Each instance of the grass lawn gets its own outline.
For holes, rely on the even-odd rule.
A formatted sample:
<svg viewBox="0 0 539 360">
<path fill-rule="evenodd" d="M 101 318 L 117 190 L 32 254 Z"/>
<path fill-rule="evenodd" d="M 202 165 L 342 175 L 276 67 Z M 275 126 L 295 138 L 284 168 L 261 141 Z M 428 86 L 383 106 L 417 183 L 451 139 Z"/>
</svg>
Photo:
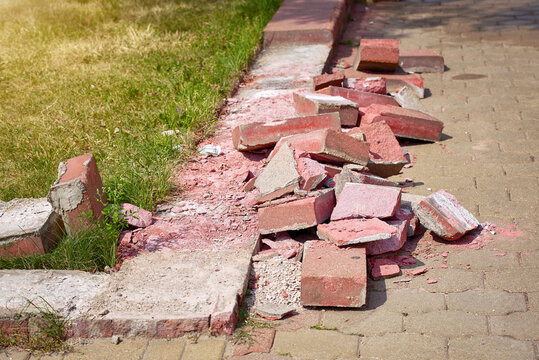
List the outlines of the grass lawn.
<svg viewBox="0 0 539 360">
<path fill-rule="evenodd" d="M 128 202 L 150 210 L 170 192 L 172 185 L 168 180 L 174 165 L 190 157 L 197 142 L 210 132 L 217 119 L 217 111 L 256 51 L 265 24 L 271 19 L 282 0 L 0 0 L 0 200 L 8 201 L 14 198 L 45 196 L 56 178 L 58 162 L 92 151 L 98 162 L 108 200 L 112 203 Z M 115 224 L 97 224 L 104 230 L 80 234 L 79 239 L 66 238 L 52 253 L 20 259 L 0 260 L 0 268 L 68 268 L 90 270 L 114 265 L 117 229 Z M 179 130 L 178 136 L 162 136 L 164 130 Z M 103 244 L 91 239 L 97 235 L 107 239 Z"/>
<path fill-rule="evenodd" d="M 112 203 L 128 202 L 151 210 L 170 190 L 168 180 L 171 168 L 176 162 L 189 156 L 196 142 L 210 130 L 216 118 L 216 111 L 247 65 L 258 45 L 262 30 L 278 7 L 280 0 L 0 0 L 0 200 L 6 201 L 19 197 L 43 197 L 56 178 L 58 162 L 91 151 L 96 158 L 103 178 L 107 197 Z M 172 129 L 180 130 L 179 136 L 163 137 L 160 132 Z"/>
</svg>

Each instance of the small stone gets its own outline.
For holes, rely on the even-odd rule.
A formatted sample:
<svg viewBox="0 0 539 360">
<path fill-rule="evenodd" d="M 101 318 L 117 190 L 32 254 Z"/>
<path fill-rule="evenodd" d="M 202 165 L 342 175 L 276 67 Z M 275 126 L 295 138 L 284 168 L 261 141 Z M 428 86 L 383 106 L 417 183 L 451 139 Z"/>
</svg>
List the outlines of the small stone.
<svg viewBox="0 0 539 360">
<path fill-rule="evenodd" d="M 111 338 L 111 343 L 115 345 L 118 345 L 121 341 L 120 337 L 117 335 L 113 335 Z"/>
<path fill-rule="evenodd" d="M 119 212 L 123 217 L 129 226 L 140 228 L 144 228 L 152 224 L 153 218 L 152 213 L 148 211 L 131 204 L 125 203 L 121 203 L 121 209 Z"/>
<path fill-rule="evenodd" d="M 371 274 L 372 278 L 377 279 L 384 277 L 390 277 L 398 275 L 400 273 L 400 269 L 399 265 L 395 262 L 389 259 L 385 258 L 372 258 L 368 260 L 371 267 Z"/>
<path fill-rule="evenodd" d="M 295 308 L 284 304 L 270 303 L 263 303 L 255 307 L 255 313 L 259 316 L 265 319 L 270 320 L 279 320 L 291 314 L 295 311 Z"/>
</svg>

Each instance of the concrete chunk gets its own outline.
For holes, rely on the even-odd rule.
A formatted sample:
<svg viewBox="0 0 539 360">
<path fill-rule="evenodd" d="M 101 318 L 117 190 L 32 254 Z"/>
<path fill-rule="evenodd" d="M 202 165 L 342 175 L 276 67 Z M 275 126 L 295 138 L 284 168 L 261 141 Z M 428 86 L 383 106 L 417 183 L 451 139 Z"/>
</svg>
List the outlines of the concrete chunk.
<svg viewBox="0 0 539 360">
<path fill-rule="evenodd" d="M 365 111 L 365 115 L 362 115 L 361 124 L 369 124 L 384 120 L 389 125 L 395 136 L 427 141 L 437 141 L 440 139 L 444 125 L 443 122 L 431 116 L 418 111 L 403 108 L 394 106 L 378 105 L 370 105 Z"/>
<path fill-rule="evenodd" d="M 399 41 L 396 39 L 361 39 L 357 54 L 354 62 L 353 69 L 360 70 L 394 71 L 397 69 L 399 61 Z"/>
<path fill-rule="evenodd" d="M 347 183 L 340 195 L 334 210 L 330 217 L 332 221 L 357 218 L 385 218 L 393 216 L 396 212 L 400 205 L 401 189 L 384 186 L 369 185 L 363 184 Z"/>
<path fill-rule="evenodd" d="M 366 272 L 366 258 L 365 249 L 360 247 L 341 248 L 324 241 L 307 241 L 305 247 L 301 275 L 301 302 L 305 306 L 362 307 L 366 300 L 366 287 L 367 283 Z"/>
<path fill-rule="evenodd" d="M 249 151 L 274 146 L 282 137 L 324 129 L 329 129 L 340 130 L 341 124 L 340 118 L 338 112 L 292 118 L 284 120 L 268 123 L 263 123 L 259 122 L 240 125 L 234 128 L 232 135 L 233 144 L 236 149 L 242 151 Z"/>
<path fill-rule="evenodd" d="M 443 190 L 440 190 L 430 195 L 413 207 L 414 212 L 418 217 L 422 225 L 436 234 L 446 240 L 456 240 L 463 236 L 466 232 L 470 231 L 478 227 L 479 223 L 475 217 L 467 210 L 459 204 L 456 198 L 451 194 Z"/>
<path fill-rule="evenodd" d="M 259 222 L 259 229 L 261 234 L 268 234 L 291 230 L 300 230 L 315 226 L 323 222 L 329 218 L 335 205 L 335 199 L 333 189 L 329 190 L 321 191 L 318 195 L 273 206 L 263 207 L 258 210 Z"/>
<path fill-rule="evenodd" d="M 340 96 L 334 96 L 318 93 L 294 93 L 293 97 L 295 110 L 300 114 L 310 115 L 326 113 L 338 112 L 341 120 L 341 126 L 356 126 L 358 121 L 358 105 L 355 103 Z"/>
<path fill-rule="evenodd" d="M 277 144 L 269 156 L 270 160 L 278 150 L 284 143 L 288 143 L 294 150 L 303 151 L 309 154 L 312 159 L 322 161 L 339 164 L 346 163 L 352 163 L 362 165 L 366 165 L 369 158 L 369 144 L 358 140 L 341 132 L 329 130 L 320 130 L 304 134 L 295 135 L 288 137 L 282 138 Z"/>
<path fill-rule="evenodd" d="M 262 172 L 256 179 L 254 185 L 260 192 L 260 194 L 256 201 L 260 203 L 278 198 L 288 193 L 293 192 L 294 189 L 299 186 L 299 182 L 301 178 L 297 170 L 297 166 L 293 151 L 288 144 L 283 144 L 272 158 Z"/>
<path fill-rule="evenodd" d="M 264 303 L 256 306 L 255 310 L 256 314 L 267 320 L 278 320 L 283 318 L 288 315 L 292 314 L 295 310 L 294 307 L 285 304 L 269 303 Z"/>
<path fill-rule="evenodd" d="M 32 198 L 28 199 L 14 199 L 6 203 L 0 204 L 0 257 L 19 256 L 31 254 L 43 254 L 49 251 L 56 245 L 63 233 L 63 224 L 59 215 L 53 211 L 52 207 L 45 198 L 41 198 L 35 199 Z"/>
<path fill-rule="evenodd" d="M 396 92 L 391 94 L 399 104 L 402 108 L 409 109 L 419 111 L 428 114 L 430 114 L 420 101 L 420 99 L 416 91 L 413 90 L 409 85 L 405 85 Z"/>
<path fill-rule="evenodd" d="M 394 227 L 389 225 L 379 219 L 373 218 L 375 219 L 357 219 L 333 221 L 328 224 L 320 224 L 317 228 L 317 234 L 321 239 L 330 241 L 339 247 L 356 244 L 388 239 L 392 237 L 398 230 Z"/>
</svg>

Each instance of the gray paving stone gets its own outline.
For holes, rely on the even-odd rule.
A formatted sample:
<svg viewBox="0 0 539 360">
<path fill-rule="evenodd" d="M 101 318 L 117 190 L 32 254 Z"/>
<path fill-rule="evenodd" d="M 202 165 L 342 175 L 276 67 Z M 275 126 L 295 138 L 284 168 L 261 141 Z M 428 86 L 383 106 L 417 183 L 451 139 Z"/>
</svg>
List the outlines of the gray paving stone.
<svg viewBox="0 0 539 360">
<path fill-rule="evenodd" d="M 186 341 L 182 339 L 166 340 L 159 339 L 150 341 L 149 345 L 144 354 L 143 360 L 177 360 L 181 359 L 183 353 L 186 345 Z"/>
<path fill-rule="evenodd" d="M 539 267 L 539 251 L 535 251 L 531 252 L 525 252 L 521 253 L 521 258 L 523 268 L 524 267 Z"/>
<path fill-rule="evenodd" d="M 484 336 L 476 337 L 449 339 L 449 360 L 504 360 L 510 359 L 531 360 L 535 358 L 533 346 L 531 342 L 526 342 L 513 339 L 507 337 L 495 336 L 488 337 Z"/>
<path fill-rule="evenodd" d="M 501 315 L 516 311 L 526 311 L 525 295 L 521 293 L 512 293 L 501 290 L 487 289 L 474 289 L 459 293 L 449 293 L 446 298 L 448 310 L 454 310 L 487 315 Z"/>
<path fill-rule="evenodd" d="M 403 316 L 397 313 L 380 310 L 372 310 L 362 311 L 347 310 L 337 311 L 330 310 L 323 313 L 322 322 L 323 325 L 330 328 L 335 327 L 341 332 L 349 334 L 354 334 L 368 336 L 378 335 L 395 332 L 403 332 Z"/>
<path fill-rule="evenodd" d="M 532 292 L 539 291 L 539 281 L 537 281 L 539 274 L 539 268 L 530 268 L 525 271 L 522 269 L 513 269 L 490 272 L 486 272 L 485 283 L 485 287 L 488 288 L 503 289 L 512 292 Z"/>
<path fill-rule="evenodd" d="M 304 359 L 337 359 L 335 358 L 348 359 L 357 358 L 357 351 L 360 337 L 351 335 L 345 335 L 336 331 L 326 330 L 304 329 L 292 332 L 277 331 L 275 336 L 272 353 L 279 355 L 287 354 L 292 357 Z"/>
<path fill-rule="evenodd" d="M 411 314 L 405 317 L 405 331 L 411 333 L 416 333 L 440 337 L 444 337 L 449 338 L 476 335 L 487 335 L 488 331 L 487 326 L 487 316 L 457 311 L 450 311 L 442 310 L 433 312 L 418 314 Z"/>
<path fill-rule="evenodd" d="M 502 251 L 486 250 L 470 250 L 468 251 L 456 252 L 448 254 L 448 260 L 447 262 L 448 266 L 458 268 L 465 268 L 468 263 L 471 269 L 490 270 L 494 270 L 500 268 L 515 268 L 520 266 L 517 254 L 515 253 L 506 253 Z M 500 254 L 506 254 L 503 256 L 497 256 Z"/>
<path fill-rule="evenodd" d="M 195 343 L 188 343 L 185 350 L 182 360 L 220 360 L 223 356 L 226 344 L 226 341 L 221 339 L 205 339 L 203 340 L 199 340 Z"/>
<path fill-rule="evenodd" d="M 430 269 L 425 275 L 414 277 L 409 283 L 409 288 L 423 288 L 431 292 L 460 292 L 476 288 L 483 288 L 483 274 L 479 271 L 455 269 Z M 427 283 L 427 279 L 436 279 L 438 283 L 430 284 Z"/>
<path fill-rule="evenodd" d="M 374 337 L 369 337 L 363 338 L 360 347 L 360 353 L 361 359 L 408 360 L 429 360 L 446 359 L 446 339 L 434 337 L 424 335 L 401 333 L 399 334 L 386 334 L 382 336 Z"/>
<path fill-rule="evenodd" d="M 530 310 L 535 311 L 539 311 L 539 292 L 531 292 L 527 294 L 529 311 Z"/>
<path fill-rule="evenodd" d="M 99 339 L 84 345 L 77 345 L 73 347 L 73 351 L 65 355 L 64 360 L 100 360 L 104 359 L 111 360 L 140 359 L 145 351 L 148 341 L 143 339 L 131 340 L 125 340 L 117 345 L 111 343 L 110 339 Z"/>
<path fill-rule="evenodd" d="M 374 303 L 379 304 L 379 308 L 388 311 L 402 313 L 416 313 L 427 312 L 445 309 L 445 301 L 444 294 L 436 293 L 431 293 L 423 289 L 406 289 L 393 289 L 386 292 L 372 292 L 369 294 L 368 303 L 370 299 Z"/>
<path fill-rule="evenodd" d="M 510 336 L 517 339 L 526 340 L 539 340 L 539 312 L 530 311 L 526 312 L 516 312 L 511 314 L 500 316 L 493 316 L 489 317 L 491 332 L 496 335 Z"/>
</svg>

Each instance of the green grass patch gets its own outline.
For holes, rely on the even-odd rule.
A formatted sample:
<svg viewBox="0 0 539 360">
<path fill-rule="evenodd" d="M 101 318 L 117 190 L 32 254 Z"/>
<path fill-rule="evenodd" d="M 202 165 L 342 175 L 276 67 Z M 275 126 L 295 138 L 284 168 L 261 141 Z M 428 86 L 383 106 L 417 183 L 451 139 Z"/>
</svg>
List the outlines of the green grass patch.
<svg viewBox="0 0 539 360">
<path fill-rule="evenodd" d="M 151 210 L 171 189 L 170 177 L 172 168 L 177 162 L 190 156 L 195 144 L 212 130 L 218 109 L 247 65 L 259 43 L 262 30 L 278 7 L 280 0 L 60 0 L 50 2 L 38 0 L 8 0 L 0 2 L 0 157 L 0 199 L 6 201 L 18 197 L 43 197 L 56 177 L 58 162 L 90 151 L 95 155 L 103 178 L 106 195 L 112 203 L 128 202 Z M 180 130 L 179 136 L 163 137 L 160 132 L 172 129 Z"/>
</svg>

